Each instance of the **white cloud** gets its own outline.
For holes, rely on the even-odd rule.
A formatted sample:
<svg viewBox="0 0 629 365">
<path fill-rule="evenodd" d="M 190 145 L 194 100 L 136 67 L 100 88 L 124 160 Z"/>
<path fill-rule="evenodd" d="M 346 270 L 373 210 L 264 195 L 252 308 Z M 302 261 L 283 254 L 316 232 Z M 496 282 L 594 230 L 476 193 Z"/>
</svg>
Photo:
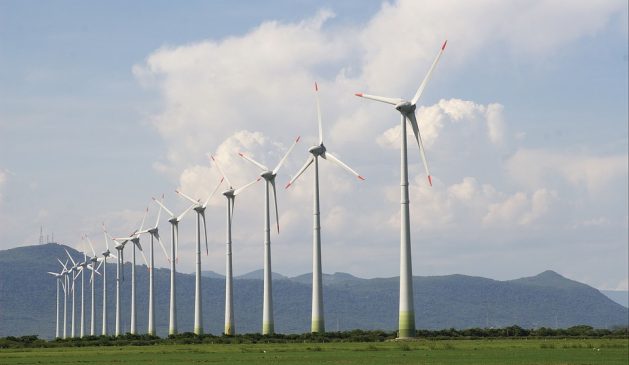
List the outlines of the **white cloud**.
<svg viewBox="0 0 629 365">
<path fill-rule="evenodd" d="M 506 168 L 510 177 L 523 186 L 531 187 L 542 186 L 559 178 L 576 188 L 585 188 L 584 190 L 592 194 L 604 193 L 611 183 L 620 179 L 627 179 L 628 155 L 595 156 L 582 152 L 571 153 L 554 151 L 545 149 L 520 149 L 506 162 Z"/>
<path fill-rule="evenodd" d="M 359 250 L 370 264 L 382 261 L 382 243 L 396 239 L 399 226 L 397 169 L 400 132 L 398 113 L 384 105 L 365 101 L 352 96 L 358 90 L 382 95 L 411 97 L 444 39 L 449 38 L 449 45 L 431 83 L 447 79 L 447 74 L 491 48 L 502 47 L 520 60 L 533 63 L 550 58 L 554 49 L 599 30 L 623 6 L 617 2 L 582 3 L 567 8 L 552 1 L 535 1 L 524 6 L 520 3 L 486 1 L 467 3 L 403 1 L 388 3 L 365 25 L 336 27 L 326 25 L 332 14 L 325 10 L 304 21 L 289 23 L 269 21 L 241 35 L 158 49 L 133 69 L 141 84 L 160 91 L 163 109 L 150 119 L 168 147 L 165 157 L 154 165 L 174 180 L 183 191 L 195 197 L 205 197 L 214 187 L 220 176 L 204 155 L 213 151 L 235 185 L 243 185 L 259 173 L 235 154 L 243 150 L 267 165 L 273 165 L 296 135 L 304 137 L 282 171 L 282 180 L 299 168 L 307 156 L 306 149 L 317 141 L 315 106 L 311 83 L 319 81 L 325 144 L 342 159 L 368 178 L 363 184 L 326 162 L 321 163 L 321 191 L 324 246 L 334 244 L 336 255 L 326 257 L 328 267 L 345 268 L 347 254 Z M 526 237 L 533 228 L 548 227 L 547 220 L 559 220 L 567 226 L 593 218 L 580 215 L 559 216 L 556 212 L 574 198 L 571 192 L 564 192 L 561 184 L 550 183 L 544 176 L 558 175 L 571 185 L 583 183 L 591 190 L 599 190 L 626 174 L 626 156 L 597 157 L 592 153 L 571 154 L 521 148 L 526 132 L 511 132 L 502 104 L 459 99 L 452 93 L 433 105 L 418 107 L 418 119 L 436 184 L 429 190 L 412 137 L 409 141 L 409 168 L 413 230 L 438 236 L 440 240 L 484 244 L 478 236 L 486 237 L 500 230 L 499 239 L 509 242 Z M 274 251 L 274 263 L 295 270 L 308 271 L 310 257 L 306 254 L 311 237 L 312 170 L 287 192 L 280 188 L 279 201 L 282 225 L 282 235 L 273 238 L 283 249 Z M 261 267 L 259 258 L 262 196 L 259 185 L 238 202 L 234 239 L 239 271 Z M 218 197 L 212 200 L 209 225 L 211 244 L 222 243 L 224 201 Z M 219 271 L 224 260 L 220 250 L 209 257 L 210 267 Z M 396 263 L 394 259 L 382 272 L 395 272 Z M 361 269 L 379 266 L 366 264 Z"/>
</svg>

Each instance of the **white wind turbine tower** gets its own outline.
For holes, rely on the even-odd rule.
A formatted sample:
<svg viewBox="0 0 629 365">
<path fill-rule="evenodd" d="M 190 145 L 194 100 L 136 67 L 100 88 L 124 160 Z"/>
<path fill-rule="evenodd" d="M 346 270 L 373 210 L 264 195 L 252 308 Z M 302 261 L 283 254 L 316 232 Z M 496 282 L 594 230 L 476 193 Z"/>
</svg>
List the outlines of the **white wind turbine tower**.
<svg viewBox="0 0 629 365">
<path fill-rule="evenodd" d="M 319 157 L 332 162 L 346 170 L 361 180 L 365 180 L 358 173 L 327 151 L 323 141 L 322 122 L 318 92 L 318 86 L 315 82 L 315 89 L 319 134 L 319 145 L 314 146 L 309 149 L 309 153 L 311 153 L 306 162 L 286 186 L 286 188 L 290 187 L 306 170 L 314 161 L 314 173 L 313 232 L 313 249 L 312 288 L 312 310 L 311 333 L 321 333 L 325 332 L 322 287 L 321 247 L 320 224 L 319 193 L 319 172 L 318 161 Z"/>
<path fill-rule="evenodd" d="M 75 281 L 78 276 L 78 266 L 77 264 L 67 250 L 64 249 L 73 264 L 67 272 L 71 275 L 70 279 L 72 282 L 70 287 L 70 291 L 72 294 L 71 327 L 71 338 L 75 338 Z M 73 273 L 76 272 L 76 275 Z"/>
<path fill-rule="evenodd" d="M 275 180 L 277 173 L 292 150 L 299 141 L 301 137 L 298 137 L 274 169 L 270 170 L 268 167 L 241 153 L 239 155 L 262 170 L 261 177 L 265 179 L 265 200 L 264 223 L 264 268 L 263 301 L 263 314 L 262 335 L 274 334 L 273 300 L 272 299 L 272 279 L 271 256 L 270 223 L 270 203 L 269 199 L 271 187 L 273 192 L 277 230 L 279 235 L 279 217 L 277 203 L 276 189 Z"/>
<path fill-rule="evenodd" d="M 84 282 L 84 272 L 86 268 L 90 268 L 88 264 L 87 256 L 84 252 L 84 260 L 78 263 L 78 269 L 81 276 L 81 305 L 80 326 L 80 330 L 79 334 L 80 338 L 83 338 L 85 333 L 84 328 L 85 322 L 85 318 L 84 287 L 85 289 Z"/>
<path fill-rule="evenodd" d="M 235 334 L 234 318 L 233 313 L 233 284 L 231 235 L 232 221 L 235 201 L 235 197 L 241 193 L 245 189 L 261 179 L 261 177 L 237 189 L 235 189 L 227 177 L 214 157 L 215 156 L 210 156 L 214 162 L 222 176 L 226 181 L 228 185 L 228 189 L 222 193 L 227 198 L 227 209 L 226 214 L 227 221 L 226 244 L 226 284 L 225 307 L 225 323 L 224 334 L 230 336 Z"/>
<path fill-rule="evenodd" d="M 200 199 L 196 200 L 176 189 L 176 193 L 195 204 L 194 210 L 197 214 L 196 227 L 196 240 L 195 281 L 195 302 L 194 333 L 198 335 L 203 334 L 202 315 L 201 265 L 201 219 L 202 221 L 205 239 L 206 251 L 207 256 L 209 253 L 207 235 L 207 231 L 205 213 L 206 208 L 210 200 L 218 190 L 224 179 L 222 177 L 215 189 L 205 201 L 202 205 Z"/>
<path fill-rule="evenodd" d="M 96 253 L 92 243 L 88 236 L 84 234 L 84 237 L 87 241 L 92 251 L 93 255 L 90 259 L 91 263 L 91 269 L 92 271 L 90 279 L 91 289 L 91 299 L 90 322 L 90 336 L 95 336 L 95 288 L 94 290 L 95 284 L 95 280 L 94 273 L 101 275 L 98 272 L 98 268 L 102 265 L 102 261 L 96 268 L 96 262 L 100 261 Z"/>
<path fill-rule="evenodd" d="M 138 232 L 143 230 L 144 223 L 148 212 L 148 207 L 147 207 L 139 229 L 134 232 L 130 237 L 114 238 L 115 241 L 126 244 L 129 240 L 133 245 L 132 249 L 131 276 L 131 305 L 130 334 L 136 334 L 137 330 L 136 291 L 136 253 L 136 246 L 139 250 L 148 268 L 149 264 L 140 244 L 140 237 Z"/>
<path fill-rule="evenodd" d="M 64 279 L 64 283 L 62 287 L 64 292 L 64 303 L 63 308 L 64 312 L 63 317 L 63 339 L 67 339 L 67 297 L 69 288 L 69 284 L 67 276 L 68 275 L 68 271 L 67 266 L 68 262 L 67 259 L 65 264 L 62 262 L 57 258 L 57 261 L 62 265 L 63 269 L 61 273 L 62 273 Z"/>
<path fill-rule="evenodd" d="M 447 41 L 445 41 L 421 84 L 410 102 L 404 99 L 384 97 L 357 93 L 357 96 L 394 105 L 395 109 L 401 113 L 401 227 L 400 250 L 400 285 L 399 318 L 399 328 L 398 337 L 403 338 L 414 337 L 416 333 L 415 328 L 415 319 L 413 299 L 410 227 L 407 150 L 406 119 L 410 122 L 420 153 L 430 185 L 433 186 L 415 113 L 417 104 L 438 62 L 446 47 Z"/>
<path fill-rule="evenodd" d="M 161 202 L 154 198 L 152 199 L 172 217 L 168 220 L 171 225 L 171 257 L 174 258 L 170 260 L 170 303 L 169 307 L 170 311 L 169 318 L 169 335 L 177 334 L 177 324 L 176 301 L 176 263 L 178 260 L 178 224 L 191 209 L 196 206 L 196 203 L 190 206 L 178 216 L 177 216 L 171 211 Z"/>
<path fill-rule="evenodd" d="M 105 242 L 106 246 L 106 250 L 102 253 L 102 257 L 97 259 L 102 262 L 103 266 L 103 292 L 102 303 L 103 301 L 102 308 L 102 335 L 107 336 L 107 277 L 106 272 L 107 258 L 110 256 L 117 259 L 115 255 L 111 253 L 108 243 L 108 238 L 106 232 L 104 232 Z"/>
<path fill-rule="evenodd" d="M 118 251 L 118 256 L 116 262 L 116 288 L 115 311 L 115 335 L 116 337 L 120 336 L 121 320 L 121 302 L 120 289 L 121 281 L 124 281 L 124 249 L 127 242 L 126 240 L 121 242 L 117 241 L 108 233 L 103 222 L 103 230 L 106 236 L 111 240 L 115 242 L 114 248 Z"/>
<path fill-rule="evenodd" d="M 149 297 L 148 320 L 148 327 L 147 334 L 155 336 L 155 323 L 154 300 L 154 241 L 157 240 L 161 246 L 167 259 L 171 260 L 168 256 L 167 252 L 160 238 L 159 233 L 158 226 L 162 208 L 160 206 L 155 225 L 151 228 L 139 231 L 135 234 L 139 235 L 146 233 L 150 234 L 151 238 L 151 242 L 149 248 Z"/>
<path fill-rule="evenodd" d="M 56 325 L 55 338 L 59 338 L 60 336 L 60 298 L 59 293 L 60 285 L 63 287 L 64 284 L 61 283 L 61 280 L 64 276 L 64 270 L 63 270 L 59 273 L 49 272 L 47 273 L 55 277 L 56 287 Z M 65 288 L 62 289 L 65 291 Z"/>
</svg>

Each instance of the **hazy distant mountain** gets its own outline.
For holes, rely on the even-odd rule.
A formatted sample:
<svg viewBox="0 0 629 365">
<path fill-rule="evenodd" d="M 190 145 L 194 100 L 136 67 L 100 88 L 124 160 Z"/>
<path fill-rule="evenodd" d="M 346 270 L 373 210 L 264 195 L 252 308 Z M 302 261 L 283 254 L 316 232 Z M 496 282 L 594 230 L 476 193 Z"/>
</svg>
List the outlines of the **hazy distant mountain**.
<svg viewBox="0 0 629 365">
<path fill-rule="evenodd" d="M 613 290 L 601 290 L 601 294 L 602 293 L 614 301 L 624 306 L 625 307 L 629 307 L 629 291 Z"/>
<path fill-rule="evenodd" d="M 210 270 L 204 271 L 202 269 L 201 274 L 201 276 L 204 277 L 212 278 L 217 279 L 224 279 L 225 277 L 225 276 L 214 271 Z M 190 274 L 193 275 L 194 275 L 194 273 Z"/>
<path fill-rule="evenodd" d="M 567 327 L 580 324 L 602 327 L 627 324 L 629 313 L 628 309 L 613 301 L 597 290 L 584 284 L 567 279 L 552 271 L 546 271 L 536 276 L 508 281 L 503 281 L 460 275 L 413 277 L 417 328 L 435 329 L 440 328 L 499 327 L 517 324 L 523 327 Z M 65 257 L 64 247 L 77 258 L 83 256 L 75 250 L 58 244 L 47 244 L 0 251 L 0 336 L 35 334 L 48 338 L 54 336 L 55 316 L 55 279 L 45 272 L 60 270 L 56 259 Z M 332 331 L 358 328 L 394 330 L 397 324 L 398 278 L 361 279 L 345 273 L 324 274 L 324 306 L 327 329 Z M 273 288 L 276 331 L 284 333 L 309 331 L 311 296 L 311 273 L 291 278 L 276 274 Z M 261 331 L 262 291 L 261 269 L 235 279 L 234 291 L 236 331 L 241 332 L 257 332 Z M 203 315 L 206 332 L 218 334 L 222 332 L 224 317 L 224 276 L 205 270 L 203 280 Z M 194 310 L 194 275 L 177 273 L 178 320 L 180 332 L 191 331 L 193 322 Z M 163 336 L 167 333 L 168 317 L 169 269 L 155 269 L 156 325 L 158 335 Z M 138 293 L 138 328 L 142 333 L 146 330 L 147 316 L 148 277 L 146 265 L 137 266 Z M 126 281 L 122 283 L 123 329 L 129 329 L 130 264 L 126 263 Z M 108 290 L 109 326 L 113 330 L 114 310 L 115 265 L 108 265 Z M 102 280 L 96 276 L 96 329 L 100 332 Z M 77 292 L 77 323 L 80 310 L 80 292 Z M 89 318 L 89 296 L 86 296 L 86 318 Z"/>
<path fill-rule="evenodd" d="M 264 271 L 263 269 L 260 269 L 238 276 L 235 277 L 235 279 L 240 279 L 259 280 L 263 280 L 264 276 Z M 288 279 L 288 277 L 278 273 L 272 272 L 272 280 L 284 280 Z"/>
</svg>

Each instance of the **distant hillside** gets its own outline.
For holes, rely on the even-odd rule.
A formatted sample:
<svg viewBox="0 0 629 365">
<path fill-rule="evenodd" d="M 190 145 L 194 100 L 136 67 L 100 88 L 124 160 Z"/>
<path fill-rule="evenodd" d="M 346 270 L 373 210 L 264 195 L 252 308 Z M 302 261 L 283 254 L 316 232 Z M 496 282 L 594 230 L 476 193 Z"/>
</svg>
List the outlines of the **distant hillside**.
<svg viewBox="0 0 629 365">
<path fill-rule="evenodd" d="M 601 290 L 601 294 L 602 293 L 614 301 L 624 306 L 625 307 L 629 307 L 629 291 L 623 290 L 625 291 L 619 290 Z"/>
<path fill-rule="evenodd" d="M 501 327 L 515 324 L 525 327 L 566 327 L 582 324 L 600 327 L 628 324 L 628 310 L 591 287 L 565 278 L 550 270 L 536 276 L 508 281 L 503 281 L 460 275 L 413 277 L 417 328 L 436 329 L 442 328 Z M 55 280 L 46 271 L 58 271 L 59 265 L 55 259 L 65 257 L 64 247 L 78 258 L 79 253 L 73 249 L 57 244 L 47 244 L 0 251 L 0 336 L 34 334 L 49 338 L 54 336 L 55 306 Z M 360 328 L 394 330 L 397 324 L 398 278 L 361 279 L 345 273 L 324 274 L 324 304 L 327 329 L 331 331 Z M 273 284 L 276 331 L 283 333 L 305 332 L 309 331 L 311 298 L 310 273 L 290 278 L 275 273 L 276 279 Z M 261 270 L 258 270 L 235 279 L 234 290 L 236 331 L 241 332 L 259 332 L 261 328 L 262 290 Z M 204 272 L 203 284 L 204 324 L 207 331 L 217 334 L 222 333 L 224 309 L 224 278 L 218 273 Z M 190 331 L 193 323 L 194 275 L 177 273 L 178 320 L 181 332 Z M 166 336 L 168 321 L 169 270 L 156 268 L 156 322 L 158 335 Z M 138 329 L 145 331 L 147 320 L 147 267 L 138 265 Z M 123 328 L 129 328 L 130 263 L 125 263 L 127 281 L 122 283 Z M 114 286 L 115 264 L 108 264 L 109 320 L 112 330 L 114 318 Z M 102 285 L 101 278 L 97 277 L 96 307 L 98 332 L 100 330 L 101 294 Z M 86 296 L 86 308 L 90 307 Z"/>
</svg>

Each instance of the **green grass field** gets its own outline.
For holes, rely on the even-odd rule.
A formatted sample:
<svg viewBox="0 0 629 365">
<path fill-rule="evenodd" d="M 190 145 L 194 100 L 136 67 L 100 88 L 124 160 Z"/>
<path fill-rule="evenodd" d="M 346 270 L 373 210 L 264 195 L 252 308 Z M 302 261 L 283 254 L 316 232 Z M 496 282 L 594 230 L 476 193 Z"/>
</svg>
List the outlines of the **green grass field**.
<svg viewBox="0 0 629 365">
<path fill-rule="evenodd" d="M 421 340 L 409 342 L 363 343 L 242 344 L 155 345 L 151 346 L 56 348 L 0 350 L 0 364 L 199 364 L 356 364 L 360 365 L 379 364 L 501 364 L 579 364 L 627 365 L 629 360 L 629 339 L 590 339 L 582 340 L 568 339 L 536 340 L 518 339 L 514 340 Z"/>
</svg>

